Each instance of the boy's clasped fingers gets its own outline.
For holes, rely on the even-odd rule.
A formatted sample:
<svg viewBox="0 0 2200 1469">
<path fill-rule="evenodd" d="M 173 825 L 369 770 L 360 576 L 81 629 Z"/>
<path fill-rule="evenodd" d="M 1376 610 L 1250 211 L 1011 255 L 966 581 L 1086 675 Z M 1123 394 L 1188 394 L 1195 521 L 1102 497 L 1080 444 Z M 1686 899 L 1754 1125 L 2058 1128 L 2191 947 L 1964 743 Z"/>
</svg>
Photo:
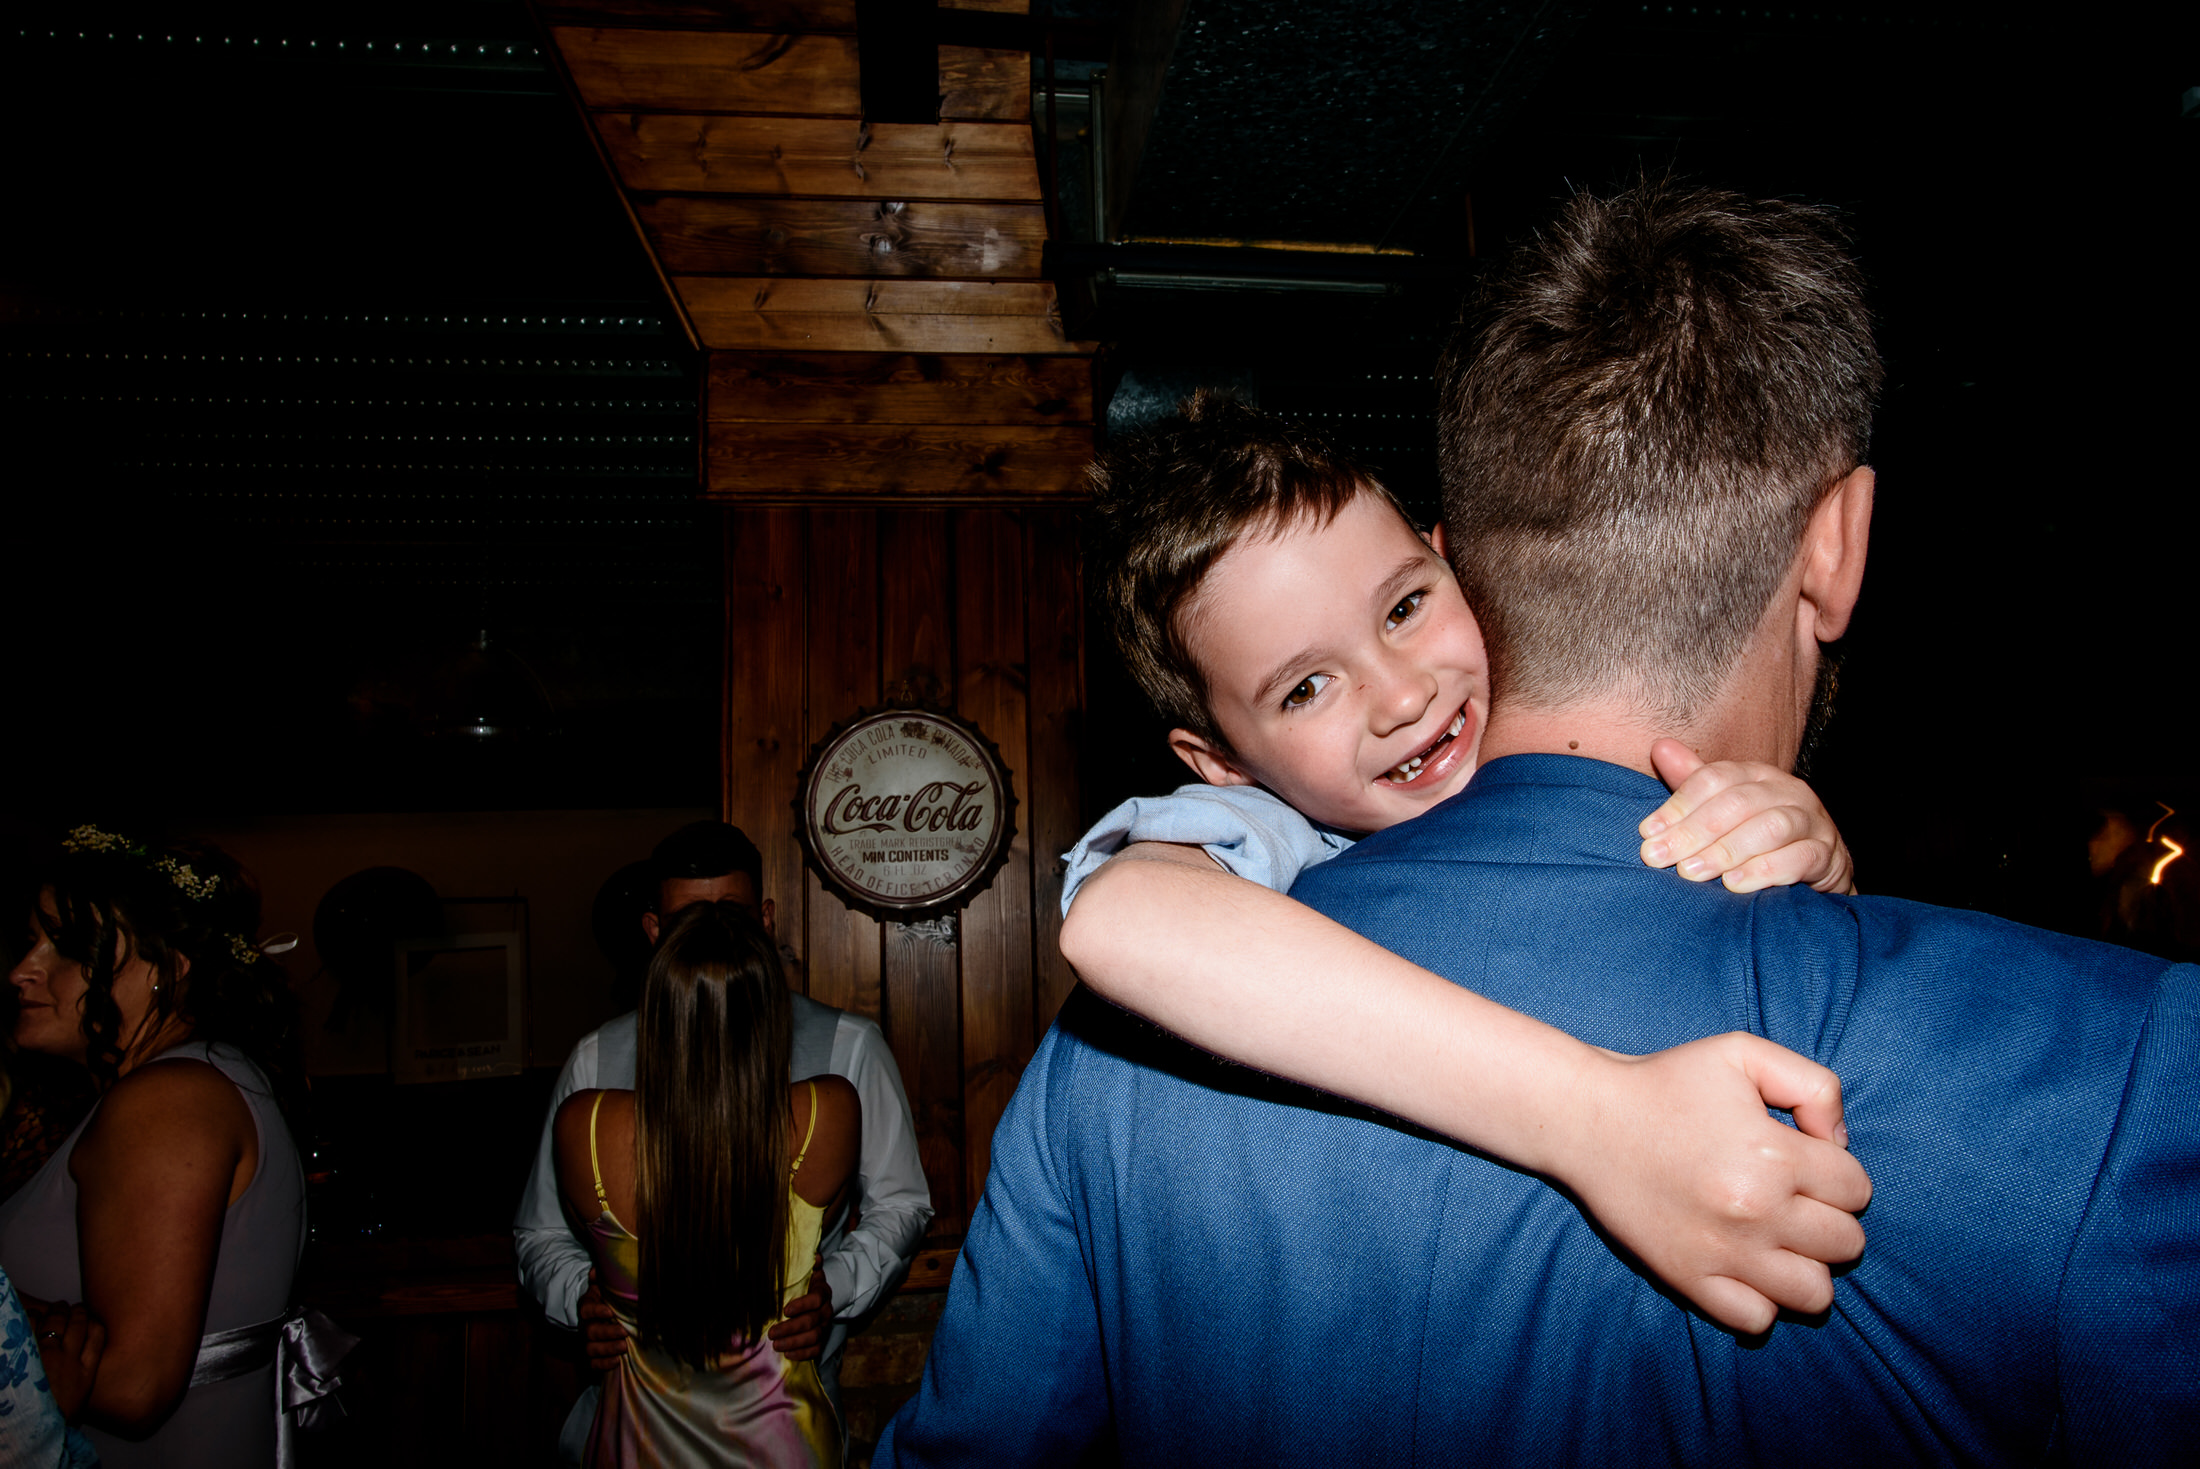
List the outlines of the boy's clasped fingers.
<svg viewBox="0 0 2200 1469">
<path fill-rule="evenodd" d="M 1802 1148 L 1794 1157 L 1795 1191 L 1763 1224 L 1759 1248 L 1734 1272 L 1733 1282 L 1764 1298 L 1769 1306 L 1808 1315 L 1825 1311 L 1834 1299 L 1830 1267 L 1859 1258 L 1865 1247 L 1865 1230 L 1846 1208 L 1820 1201 L 1819 1192 L 1853 1198 L 1864 1173 L 1850 1156 L 1829 1144 L 1781 1129 Z M 1771 1323 L 1725 1302 L 1714 1282 L 1705 1281 L 1699 1291 L 1706 1304 L 1716 1301 L 1728 1307 L 1712 1314 L 1744 1333 L 1767 1329 Z M 1736 1304 L 1745 1298 L 1728 1293 Z"/>
<path fill-rule="evenodd" d="M 1822 1311 L 1833 1289 L 1828 1265 L 1856 1258 L 1865 1244 L 1863 1228 L 1846 1212 L 1869 1201 L 1869 1176 L 1841 1147 L 1846 1137 L 1839 1080 L 1829 1068 L 1752 1034 L 1738 1032 L 1706 1038 L 1646 1057 L 1622 1058 L 1606 1078 L 1614 1085 L 1596 1113 L 1607 1121 L 1595 1136 L 1618 1145 L 1568 1181 L 1596 1216 L 1653 1271 L 1718 1323 L 1745 1334 L 1769 1329 L 1775 1310 Z M 1798 1126 L 1788 1127 L 1767 1114 L 1768 1107 L 1790 1111 Z"/>
<path fill-rule="evenodd" d="M 1827 1309 L 1833 1298 L 1831 1274 L 1827 1266 L 1812 1259 L 1792 1253 L 1775 1253 L 1766 1257 L 1754 1284 L 1777 1308 L 1805 1315 L 1814 1315 Z"/>
<path fill-rule="evenodd" d="M 1788 1252 L 1805 1259 L 1827 1265 L 1845 1264 L 1862 1257 L 1867 1241 L 1863 1226 L 1852 1212 L 1799 1192 L 1789 1208 L 1778 1235 L 1778 1243 Z"/>
<path fill-rule="evenodd" d="M 1645 843 L 1645 861 L 1652 866 L 1673 866 L 1685 879 L 1696 882 L 1722 880 L 1733 891 L 1744 892 L 1770 885 L 1794 883 L 1814 876 L 1831 855 L 1827 844 L 1811 835 L 1808 814 L 1793 806 L 1753 807 L 1736 792 L 1729 792 L 1670 829 L 1664 838 Z M 1649 860 L 1650 849 L 1664 845 L 1663 860 Z"/>
<path fill-rule="evenodd" d="M 1681 741 L 1665 739 L 1652 746 L 1652 764 L 1673 789 L 1672 796 L 1640 824 L 1642 861 L 1654 868 L 1673 867 L 1689 881 L 1722 880 L 1731 891 L 1746 893 L 1770 886 L 1803 883 L 1828 892 L 1853 892 L 1853 865 L 1837 828 L 1808 783 L 1775 767 L 1754 762 L 1704 762 Z"/>
<path fill-rule="evenodd" d="M 1794 1132 L 1797 1148 L 1795 1163 L 1795 1192 L 1799 1198 L 1809 1201 L 1855 1226 L 1854 1215 L 1867 1208 L 1873 1190 L 1865 1167 L 1843 1147 Z M 1848 1253 L 1835 1255 L 1813 1253 L 1815 1258 L 1831 1261 L 1853 1260 L 1863 1247 L 1862 1226 L 1856 1226 L 1851 1234 L 1842 1236 L 1849 1244 Z"/>
</svg>

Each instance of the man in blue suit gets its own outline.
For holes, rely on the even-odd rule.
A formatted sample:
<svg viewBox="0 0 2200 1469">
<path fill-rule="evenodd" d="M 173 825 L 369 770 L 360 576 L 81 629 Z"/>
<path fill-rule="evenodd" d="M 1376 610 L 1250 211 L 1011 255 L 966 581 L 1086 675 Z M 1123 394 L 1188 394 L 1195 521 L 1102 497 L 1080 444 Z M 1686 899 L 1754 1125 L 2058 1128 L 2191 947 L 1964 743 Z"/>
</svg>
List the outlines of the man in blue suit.
<svg viewBox="0 0 2200 1469">
<path fill-rule="evenodd" d="M 1831 1310 L 1744 1340 L 1692 1316 L 1612 1251 L 1570 1200 L 1537 1179 L 1343 1105 L 1220 1063 L 1081 995 L 1036 1054 L 994 1139 L 993 1166 L 919 1393 L 882 1442 L 878 1463 L 1136 1463 L 2182 1463 L 2200 1458 L 2200 971 L 1967 913 L 1790 887 L 1739 895 L 1644 867 L 1638 824 L 1664 801 L 1649 747 L 1677 734 L 1708 757 L 1791 764 L 1810 735 L 1826 642 L 1841 636 L 1860 588 L 1874 483 L 1862 460 L 1879 370 L 1857 277 L 1829 220 L 1806 208 L 1647 185 L 1611 200 L 1581 199 L 1492 285 L 1442 380 L 1448 543 L 1489 645 L 1494 698 L 1479 773 L 1463 794 L 1307 873 L 1293 895 L 1455 981 L 1599 1044 L 1635 1054 L 1745 1028 L 1828 1065 L 1843 1078 L 1850 1146 L 1875 1181 L 1864 1258 L 1836 1281 Z"/>
</svg>

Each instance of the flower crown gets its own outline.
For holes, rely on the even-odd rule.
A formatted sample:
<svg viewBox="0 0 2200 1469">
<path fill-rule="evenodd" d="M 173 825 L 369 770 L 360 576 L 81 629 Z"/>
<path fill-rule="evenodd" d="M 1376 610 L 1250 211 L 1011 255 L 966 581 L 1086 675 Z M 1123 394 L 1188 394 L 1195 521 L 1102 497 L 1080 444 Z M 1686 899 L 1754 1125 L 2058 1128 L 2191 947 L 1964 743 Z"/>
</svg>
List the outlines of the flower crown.
<svg viewBox="0 0 2200 1469">
<path fill-rule="evenodd" d="M 143 859 L 150 855 L 144 844 L 85 823 L 72 829 L 60 840 L 63 850 L 72 854 L 116 854 Z M 205 902 L 218 896 L 221 884 L 218 877 L 198 874 L 191 866 L 177 858 L 164 855 L 151 859 L 151 866 L 192 902 Z M 262 957 L 286 952 L 297 945 L 295 935 L 279 935 L 262 945 L 245 936 L 233 933 L 226 935 L 229 950 L 243 964 Z"/>
</svg>

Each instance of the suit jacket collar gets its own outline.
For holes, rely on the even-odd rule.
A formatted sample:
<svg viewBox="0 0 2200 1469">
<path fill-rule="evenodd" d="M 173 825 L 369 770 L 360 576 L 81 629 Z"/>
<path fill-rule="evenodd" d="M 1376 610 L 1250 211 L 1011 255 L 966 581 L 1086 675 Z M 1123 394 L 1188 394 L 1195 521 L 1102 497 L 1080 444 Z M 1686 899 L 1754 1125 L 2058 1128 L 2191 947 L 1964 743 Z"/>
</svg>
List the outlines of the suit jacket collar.
<svg viewBox="0 0 2200 1469">
<path fill-rule="evenodd" d="M 1421 816 L 1367 839 L 1347 855 L 1362 860 L 1416 860 L 1578 865 L 1640 866 L 1638 823 L 1669 794 L 1656 778 L 1603 761 L 1563 755 L 1523 754 L 1503 757 L 1479 769 L 1465 790 Z"/>
</svg>

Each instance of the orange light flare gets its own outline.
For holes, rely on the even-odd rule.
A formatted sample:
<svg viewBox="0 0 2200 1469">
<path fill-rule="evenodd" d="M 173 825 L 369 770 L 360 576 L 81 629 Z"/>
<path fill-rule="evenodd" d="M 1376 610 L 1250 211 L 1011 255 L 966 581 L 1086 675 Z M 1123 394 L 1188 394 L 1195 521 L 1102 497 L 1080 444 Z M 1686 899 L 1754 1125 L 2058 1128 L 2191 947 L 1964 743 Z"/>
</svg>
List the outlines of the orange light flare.
<svg viewBox="0 0 2200 1469">
<path fill-rule="evenodd" d="M 2160 839 L 2162 845 L 2168 849 L 2168 853 L 2154 864 L 2149 877 L 2149 885 L 2160 885 L 2164 870 L 2184 854 L 2185 849 L 2173 840 L 2165 837 Z M 2176 814 L 2175 809 L 2158 800 L 2157 805 L 2161 807 L 2164 813 L 2149 829 L 2146 840 L 2150 844 L 2156 840 L 2156 835 L 2163 823 Z"/>
</svg>

